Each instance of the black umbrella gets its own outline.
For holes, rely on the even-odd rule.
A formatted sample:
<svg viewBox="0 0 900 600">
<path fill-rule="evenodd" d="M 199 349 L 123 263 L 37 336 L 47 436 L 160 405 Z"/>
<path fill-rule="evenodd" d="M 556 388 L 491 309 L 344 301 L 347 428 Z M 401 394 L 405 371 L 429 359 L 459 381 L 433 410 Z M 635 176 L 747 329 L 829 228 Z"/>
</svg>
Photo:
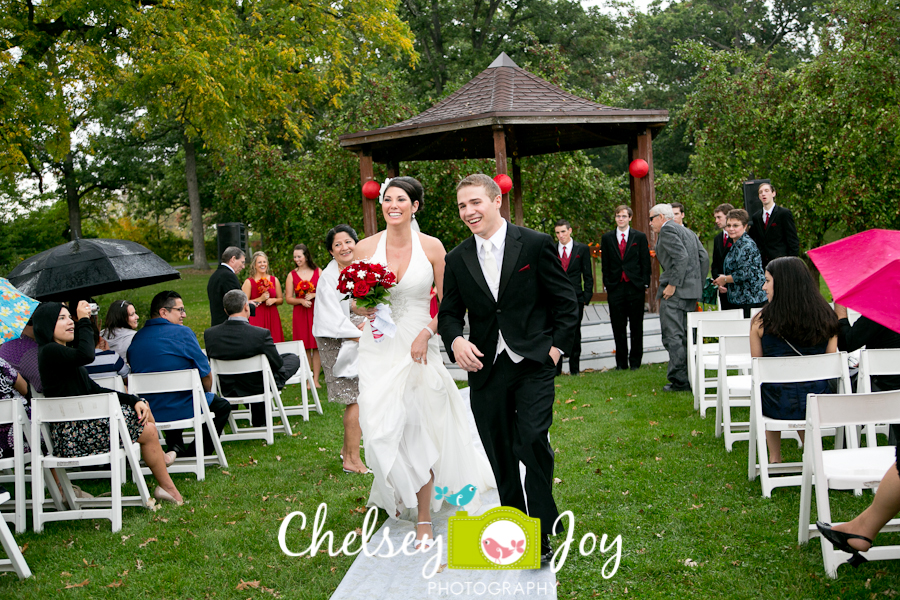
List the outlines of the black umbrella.
<svg viewBox="0 0 900 600">
<path fill-rule="evenodd" d="M 180 273 L 146 247 L 131 241 L 112 239 L 78 239 L 43 252 L 25 260 L 10 273 L 8 278 L 23 294 L 42 301 L 65 301 L 140 287 L 180 278 Z"/>
</svg>

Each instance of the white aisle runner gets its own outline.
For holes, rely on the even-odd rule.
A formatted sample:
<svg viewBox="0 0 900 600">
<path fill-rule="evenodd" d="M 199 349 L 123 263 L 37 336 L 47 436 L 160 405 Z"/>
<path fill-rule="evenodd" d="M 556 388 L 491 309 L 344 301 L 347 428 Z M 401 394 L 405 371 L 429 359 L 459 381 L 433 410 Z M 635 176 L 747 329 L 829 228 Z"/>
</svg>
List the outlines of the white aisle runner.
<svg viewBox="0 0 900 600">
<path fill-rule="evenodd" d="M 401 552 L 389 558 L 359 553 L 330 600 L 367 600 L 375 598 L 387 600 L 411 600 L 444 599 L 462 600 L 498 597 L 556 599 L 556 578 L 547 564 L 539 570 L 460 570 L 447 568 L 446 539 L 448 519 L 456 513 L 457 507 L 444 503 L 443 509 L 432 517 L 435 535 L 442 537 L 440 565 L 444 568 L 427 580 L 422 573 L 429 574 L 433 571 L 436 546 L 426 553 L 407 556 Z M 402 547 L 405 536 L 415 529 L 413 523 L 389 518 L 369 541 L 368 546 L 373 553 L 382 541 L 385 527 L 391 529 L 388 537 L 395 551 Z M 497 490 L 492 490 L 482 497 L 483 503 L 479 510 L 469 515 L 475 516 L 500 505 Z M 473 442 L 480 454 L 484 453 L 471 412 L 467 410 Z M 468 388 L 460 390 L 467 407 L 469 402 Z M 379 554 L 387 554 L 386 543 Z"/>
</svg>

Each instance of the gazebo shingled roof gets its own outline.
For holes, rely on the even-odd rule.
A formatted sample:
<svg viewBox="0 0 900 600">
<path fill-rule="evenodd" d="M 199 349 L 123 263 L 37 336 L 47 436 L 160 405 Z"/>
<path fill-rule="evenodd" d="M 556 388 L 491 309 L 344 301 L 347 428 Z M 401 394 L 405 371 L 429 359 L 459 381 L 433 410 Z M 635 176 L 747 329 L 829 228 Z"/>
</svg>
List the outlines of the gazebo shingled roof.
<svg viewBox="0 0 900 600">
<path fill-rule="evenodd" d="M 644 229 L 654 198 L 652 140 L 668 122 L 668 110 L 636 110 L 605 106 L 574 95 L 520 68 L 505 53 L 501 53 L 490 66 L 450 96 L 416 116 L 383 128 L 344 135 L 339 138 L 342 147 L 359 155 L 361 183 L 374 179 L 373 162 L 388 164 L 388 177 L 398 176 L 401 161 L 476 158 L 495 158 L 497 174 L 507 173 L 507 154 L 511 156 L 515 215 L 515 222 L 521 225 L 524 217 L 521 196 L 522 187 L 519 161 L 521 157 L 623 144 L 629 146 L 629 160 L 642 159 L 648 162 L 650 169 L 647 177 L 630 179 L 634 223 Z M 378 231 L 375 202 L 363 198 L 365 234 L 371 235 Z M 504 193 L 502 211 L 506 219 L 510 217 L 509 195 Z M 658 276 L 656 267 L 649 299 L 653 307 Z"/>
</svg>

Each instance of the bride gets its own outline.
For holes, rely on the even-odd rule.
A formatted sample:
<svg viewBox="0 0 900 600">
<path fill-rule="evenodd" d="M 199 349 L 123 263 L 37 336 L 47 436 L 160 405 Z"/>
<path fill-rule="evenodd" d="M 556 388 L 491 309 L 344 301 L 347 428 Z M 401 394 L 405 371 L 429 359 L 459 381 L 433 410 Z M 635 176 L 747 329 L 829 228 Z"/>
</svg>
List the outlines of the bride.
<svg viewBox="0 0 900 600">
<path fill-rule="evenodd" d="M 490 463 L 473 447 L 467 414 L 469 408 L 462 399 L 454 381 L 443 364 L 438 341 L 435 337 L 438 319 L 430 316 L 431 287 L 436 286 L 438 297 L 442 297 L 445 249 L 439 239 L 419 233 L 413 215 L 424 206 L 424 189 L 420 182 L 410 177 L 399 177 L 389 181 L 381 199 L 387 229 L 359 242 L 354 257 L 385 265 L 396 277 L 399 283 L 389 291 L 392 317 L 397 327 L 393 337 L 384 336 L 376 343 L 370 326 L 366 324 L 360 341 L 359 358 L 359 414 L 368 464 L 374 470 L 375 478 L 368 504 L 385 509 L 389 515 L 402 516 L 417 512 L 416 547 L 430 547 L 434 537 L 429 510 L 439 510 L 442 502 L 434 494 L 435 485 L 448 488 L 451 495 L 473 484 L 480 493 L 496 486 Z M 466 506 L 470 512 L 481 504 L 477 494 Z M 373 315 L 374 310 L 356 309 L 359 314 Z"/>
</svg>

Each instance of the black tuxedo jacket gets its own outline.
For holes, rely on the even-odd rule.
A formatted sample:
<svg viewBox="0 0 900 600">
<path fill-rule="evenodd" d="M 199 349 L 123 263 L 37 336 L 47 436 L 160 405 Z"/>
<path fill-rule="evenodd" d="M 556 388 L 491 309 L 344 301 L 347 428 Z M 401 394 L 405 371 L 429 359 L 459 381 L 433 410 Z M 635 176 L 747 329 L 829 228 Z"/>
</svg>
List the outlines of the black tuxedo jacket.
<svg viewBox="0 0 900 600">
<path fill-rule="evenodd" d="M 601 261 L 603 284 L 607 291 L 611 291 L 622 282 L 622 275 L 623 271 L 634 285 L 642 290 L 649 286 L 651 277 L 651 260 L 646 234 L 631 227 L 626 242 L 626 251 L 623 259 L 620 254 L 617 229 L 606 233 L 601 238 Z"/>
<path fill-rule="evenodd" d="M 574 288 L 562 268 L 555 244 L 549 236 L 526 228 L 508 224 L 497 302 L 493 298 L 480 266 L 474 237 L 468 238 L 446 255 L 443 294 L 438 321 L 440 333 L 451 360 L 456 361 L 451 348 L 453 341 L 462 334 L 467 311 L 470 330 L 469 340 L 484 354 L 482 370 L 469 374 L 470 385 L 477 390 L 487 381 L 493 364 L 500 330 L 509 349 L 517 354 L 539 363 L 549 360 L 550 346 L 555 346 L 567 354 L 571 352 L 579 311 Z"/>
<path fill-rule="evenodd" d="M 752 215 L 750 235 L 756 244 L 761 254 L 762 260 L 764 266 L 773 259 L 786 256 L 799 256 L 799 240 L 794 220 L 790 210 L 776 204 L 771 214 L 768 225 L 764 227 L 763 211 Z"/>
<path fill-rule="evenodd" d="M 224 295 L 229 291 L 236 289 L 242 289 L 237 276 L 227 265 L 220 264 L 208 281 L 207 290 L 211 316 L 211 325 L 215 326 L 226 322 L 228 315 L 224 312 L 223 299 Z"/>
<path fill-rule="evenodd" d="M 212 359 L 231 360 L 238 360 L 265 354 L 274 374 L 283 367 L 283 360 L 278 352 L 271 335 L 267 329 L 254 326 L 245 321 L 227 320 L 223 323 L 208 329 L 204 332 L 204 337 L 207 356 Z M 263 390 L 263 381 L 261 372 L 243 375 L 221 376 L 219 380 L 221 387 L 219 393 L 226 397 L 239 397 L 260 394 Z"/>
<path fill-rule="evenodd" d="M 724 245 L 724 231 L 719 231 L 714 238 L 713 245 L 713 249 L 711 265 L 711 274 L 713 278 L 717 277 L 724 274 L 724 261 L 730 249 Z"/>
<path fill-rule="evenodd" d="M 577 300 L 584 304 L 589 304 L 593 296 L 593 284 L 594 286 L 590 248 L 586 245 L 573 240 L 572 250 L 568 267 L 566 273 L 570 280 L 574 288 Z M 559 255 L 557 244 L 557 257 Z"/>
</svg>

